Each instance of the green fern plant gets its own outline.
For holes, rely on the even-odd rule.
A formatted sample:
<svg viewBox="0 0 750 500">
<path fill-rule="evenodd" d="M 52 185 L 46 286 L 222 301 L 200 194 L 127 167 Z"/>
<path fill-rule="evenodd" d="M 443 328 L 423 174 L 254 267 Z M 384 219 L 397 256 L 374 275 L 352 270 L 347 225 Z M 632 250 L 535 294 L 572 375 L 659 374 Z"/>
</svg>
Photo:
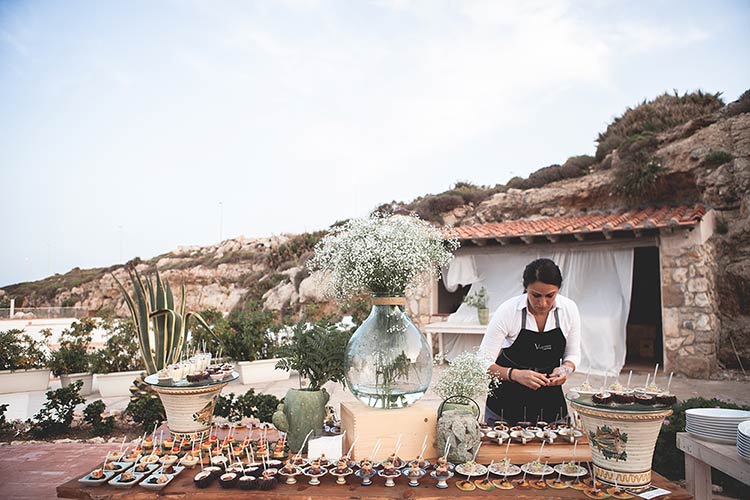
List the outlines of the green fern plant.
<svg viewBox="0 0 750 500">
<path fill-rule="evenodd" d="M 118 279 L 113 276 L 123 294 L 135 324 L 141 353 L 148 375 L 152 374 L 179 360 L 187 344 L 189 321 L 194 318 L 202 327 L 211 332 L 209 325 L 198 313 L 185 312 L 185 286 L 181 287 L 180 301 L 176 308 L 172 290 L 167 280 L 162 280 L 157 269 L 154 281 L 142 278 L 135 269 L 128 273 L 135 292 L 132 297 Z"/>
</svg>

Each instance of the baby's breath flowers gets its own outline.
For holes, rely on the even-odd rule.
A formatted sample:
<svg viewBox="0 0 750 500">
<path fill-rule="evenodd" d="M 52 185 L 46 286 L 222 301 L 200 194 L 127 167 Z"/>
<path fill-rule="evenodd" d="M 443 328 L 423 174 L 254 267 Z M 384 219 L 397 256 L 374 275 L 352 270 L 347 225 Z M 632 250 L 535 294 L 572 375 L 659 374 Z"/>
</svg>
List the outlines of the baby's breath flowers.
<svg viewBox="0 0 750 500">
<path fill-rule="evenodd" d="M 341 226 L 335 228 L 316 245 L 314 257 L 307 263 L 310 270 L 322 270 L 326 278 L 326 293 L 340 301 L 367 292 L 379 295 L 399 296 L 404 294 L 407 287 L 421 284 L 426 277 L 437 277 L 440 271 L 453 257 L 453 253 L 459 246 L 458 239 L 446 239 L 439 229 L 432 226 L 415 215 L 387 215 L 375 213 L 368 217 L 350 220 Z"/>
<path fill-rule="evenodd" d="M 444 399 L 457 396 L 471 399 L 475 399 L 490 388 L 499 385 L 499 380 L 491 376 L 486 369 L 487 360 L 485 355 L 480 352 L 463 352 L 454 358 L 434 388 L 435 392 Z"/>
</svg>

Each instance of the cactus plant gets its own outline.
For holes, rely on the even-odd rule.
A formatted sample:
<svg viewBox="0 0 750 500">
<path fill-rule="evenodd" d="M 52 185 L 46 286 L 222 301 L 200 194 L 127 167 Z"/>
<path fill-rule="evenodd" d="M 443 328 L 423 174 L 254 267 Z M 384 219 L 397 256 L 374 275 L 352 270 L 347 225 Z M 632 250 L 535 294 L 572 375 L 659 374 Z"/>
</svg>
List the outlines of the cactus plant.
<svg viewBox="0 0 750 500">
<path fill-rule="evenodd" d="M 117 278 L 113 276 L 121 290 L 132 316 L 137 332 L 141 354 L 148 374 L 152 374 L 179 360 L 187 344 L 188 328 L 190 319 L 194 319 L 211 333 L 210 327 L 198 313 L 185 312 L 185 286 L 181 287 L 180 302 L 176 310 L 174 297 L 168 281 L 162 280 L 157 269 L 154 282 L 150 278 L 142 279 L 136 269 L 128 272 L 134 291 L 134 297 L 129 294 Z"/>
</svg>

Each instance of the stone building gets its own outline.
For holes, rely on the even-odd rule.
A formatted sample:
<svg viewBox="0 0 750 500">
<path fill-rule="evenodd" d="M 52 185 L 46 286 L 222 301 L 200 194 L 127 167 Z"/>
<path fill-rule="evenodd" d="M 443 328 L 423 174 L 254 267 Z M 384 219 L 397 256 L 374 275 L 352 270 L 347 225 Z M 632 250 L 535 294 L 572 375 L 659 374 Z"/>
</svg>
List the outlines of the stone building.
<svg viewBox="0 0 750 500">
<path fill-rule="evenodd" d="M 717 272 L 713 236 L 715 224 L 714 211 L 699 205 L 587 213 L 454 227 L 451 232 L 463 242 L 456 257 L 481 253 L 485 263 L 501 259 L 528 262 L 536 255 L 587 255 L 585 251 L 596 251 L 599 255 L 618 252 L 633 256 L 627 260 L 627 266 L 632 266 L 632 280 L 626 294 L 628 299 L 623 306 L 614 298 L 606 297 L 607 291 L 594 286 L 572 293 L 570 297 L 578 301 L 592 295 L 605 295 L 596 299 L 623 308 L 621 326 L 625 331 L 612 332 L 616 349 L 623 351 L 624 363 L 630 367 L 652 367 L 658 362 L 667 372 L 672 371 L 694 377 L 704 377 L 716 370 L 719 335 L 719 314 L 715 284 Z M 481 279 L 471 286 L 460 286 L 453 292 L 447 291 L 443 280 L 410 293 L 409 308 L 417 323 L 431 336 L 441 340 L 435 351 L 454 340 L 462 350 L 479 344 L 484 329 L 475 321 L 451 321 L 469 289 L 485 284 Z M 586 334 L 583 330 L 582 340 L 588 347 L 599 342 L 601 333 Z M 592 278 L 573 273 L 564 277 L 563 285 L 586 279 Z M 580 303 L 583 323 L 587 323 L 586 311 Z"/>
</svg>

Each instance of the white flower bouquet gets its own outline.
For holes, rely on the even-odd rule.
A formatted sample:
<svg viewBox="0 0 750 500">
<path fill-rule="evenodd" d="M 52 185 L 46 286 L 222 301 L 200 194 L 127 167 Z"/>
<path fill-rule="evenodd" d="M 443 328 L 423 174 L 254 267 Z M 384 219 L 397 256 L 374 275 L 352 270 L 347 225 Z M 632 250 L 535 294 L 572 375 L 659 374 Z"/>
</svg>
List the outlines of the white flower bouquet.
<svg viewBox="0 0 750 500">
<path fill-rule="evenodd" d="M 499 384 L 499 380 L 489 374 L 485 367 L 489 358 L 481 352 L 464 352 L 455 357 L 434 387 L 435 392 L 444 400 L 453 397 L 460 397 L 474 400 L 490 388 L 494 388 Z"/>
<path fill-rule="evenodd" d="M 335 228 L 316 245 L 314 257 L 307 263 L 311 271 L 320 270 L 326 274 L 326 293 L 340 301 L 366 292 L 384 296 L 402 296 L 409 286 L 421 284 L 426 277 L 438 277 L 441 268 L 453 258 L 453 252 L 460 246 L 456 238 L 446 239 L 441 231 L 415 215 L 387 215 L 375 213 L 368 217 L 350 220 L 341 226 Z"/>
</svg>

